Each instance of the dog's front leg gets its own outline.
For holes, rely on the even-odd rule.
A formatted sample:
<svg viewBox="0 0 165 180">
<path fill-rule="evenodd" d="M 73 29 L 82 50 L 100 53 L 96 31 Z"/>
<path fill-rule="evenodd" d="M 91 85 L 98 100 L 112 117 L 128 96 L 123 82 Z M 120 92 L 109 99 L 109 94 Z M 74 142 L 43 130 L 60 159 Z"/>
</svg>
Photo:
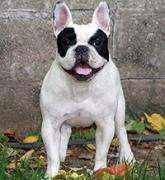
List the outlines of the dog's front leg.
<svg viewBox="0 0 165 180">
<path fill-rule="evenodd" d="M 60 143 L 60 125 L 54 125 L 55 123 L 52 125 L 52 121 L 49 119 L 44 119 L 42 125 L 42 130 L 41 132 L 44 143 L 46 148 L 48 164 L 47 167 L 46 177 L 50 178 L 56 176 L 58 173 L 59 168 L 60 164 L 60 157 L 59 153 Z"/>
<path fill-rule="evenodd" d="M 63 124 L 61 128 L 61 132 L 60 147 L 60 161 L 63 162 L 65 161 L 67 150 L 69 139 L 71 135 L 71 127 L 69 125 L 65 124 Z"/>
<path fill-rule="evenodd" d="M 99 123 L 96 124 L 97 127 L 96 132 L 96 147 L 95 164 L 94 171 L 99 170 L 97 169 L 103 168 L 107 166 L 107 158 L 109 147 L 113 138 L 114 134 L 114 122 L 113 118 L 109 118 L 107 121 Z"/>
</svg>

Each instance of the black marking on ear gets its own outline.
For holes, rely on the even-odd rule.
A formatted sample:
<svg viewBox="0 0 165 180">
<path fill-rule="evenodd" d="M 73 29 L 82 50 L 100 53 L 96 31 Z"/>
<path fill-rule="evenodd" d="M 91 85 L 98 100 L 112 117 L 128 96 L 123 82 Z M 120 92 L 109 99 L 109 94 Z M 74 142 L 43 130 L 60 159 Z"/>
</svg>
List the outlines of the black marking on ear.
<svg viewBox="0 0 165 180">
<path fill-rule="evenodd" d="M 57 38 L 58 53 L 59 53 L 61 57 L 65 57 L 66 54 L 68 50 L 71 46 L 75 45 L 77 41 L 76 39 L 76 35 L 74 29 L 75 28 L 65 28 L 65 29 L 61 31 Z"/>
<path fill-rule="evenodd" d="M 109 61 L 109 57 L 108 44 L 108 38 L 106 34 L 100 29 L 98 29 L 94 35 L 89 39 L 88 43 L 94 47 L 100 56 L 104 57 L 107 61 Z M 99 45 L 98 42 L 98 41 L 100 41 Z"/>
</svg>

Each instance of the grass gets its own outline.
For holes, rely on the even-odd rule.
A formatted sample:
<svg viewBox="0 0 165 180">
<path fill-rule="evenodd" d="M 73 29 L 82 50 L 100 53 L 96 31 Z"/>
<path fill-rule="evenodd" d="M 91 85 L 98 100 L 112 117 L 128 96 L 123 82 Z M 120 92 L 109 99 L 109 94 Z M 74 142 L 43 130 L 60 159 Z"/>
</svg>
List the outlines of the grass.
<svg viewBox="0 0 165 180">
<path fill-rule="evenodd" d="M 43 153 L 43 149 L 35 150 L 34 154 L 32 154 L 28 157 L 23 160 L 21 160 L 21 158 L 25 152 L 25 151 L 17 149 L 13 149 L 9 147 L 7 143 L 3 144 L 0 144 L 0 180 L 36 180 L 45 179 L 44 175 L 46 168 L 46 164 L 45 159 L 42 163 L 41 159 L 41 157 Z M 160 154 L 159 157 L 156 162 L 152 164 L 148 164 L 149 154 L 148 157 L 141 163 L 136 163 L 131 174 L 129 173 L 127 174 L 125 179 L 132 180 L 164 180 L 165 178 L 165 165 L 161 160 L 162 158 Z M 94 180 L 96 176 L 88 174 L 85 170 L 84 172 L 84 176 L 82 177 L 83 180 L 88 179 Z M 109 174 L 105 174 L 102 179 L 114 179 L 119 180 L 125 178 L 110 176 Z M 54 179 L 67 179 L 63 176 L 58 176 L 58 177 Z M 74 179 L 72 178 L 67 178 L 70 179 Z M 77 178 L 77 179 L 81 179 L 82 178 Z"/>
<path fill-rule="evenodd" d="M 0 149 L 0 180 L 29 180 L 30 177 L 30 180 L 39 180 L 43 178 L 44 177 L 45 169 L 44 167 L 39 166 L 33 167 L 35 162 L 33 157 L 32 157 L 27 160 L 22 161 L 21 162 L 20 157 L 22 153 L 23 152 L 19 151 L 16 154 L 17 150 L 16 150 L 13 149 L 13 156 L 12 153 L 12 148 L 8 147 L 5 145 L 0 144 L 1 148 Z M 10 150 L 10 154 L 9 152 Z"/>
</svg>

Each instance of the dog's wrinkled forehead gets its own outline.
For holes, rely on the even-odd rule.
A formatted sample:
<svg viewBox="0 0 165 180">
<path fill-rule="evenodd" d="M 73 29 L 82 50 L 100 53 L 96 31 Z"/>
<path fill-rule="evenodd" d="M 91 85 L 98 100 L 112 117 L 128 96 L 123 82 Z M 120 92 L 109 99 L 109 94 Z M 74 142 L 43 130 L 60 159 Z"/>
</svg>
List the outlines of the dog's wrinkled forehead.
<svg viewBox="0 0 165 180">
<path fill-rule="evenodd" d="M 72 26 L 76 34 L 77 40 L 77 42 L 82 43 L 88 43 L 89 39 L 97 32 L 98 28 L 97 26 L 91 23 L 86 25 L 81 25 L 73 24 L 73 26 Z"/>
</svg>

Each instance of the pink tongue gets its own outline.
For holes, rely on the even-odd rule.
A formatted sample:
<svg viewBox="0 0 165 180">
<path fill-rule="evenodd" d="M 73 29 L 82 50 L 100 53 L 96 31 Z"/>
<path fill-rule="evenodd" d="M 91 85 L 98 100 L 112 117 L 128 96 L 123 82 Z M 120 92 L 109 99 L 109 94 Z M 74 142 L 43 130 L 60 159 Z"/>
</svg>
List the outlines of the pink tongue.
<svg viewBox="0 0 165 180">
<path fill-rule="evenodd" d="M 92 70 L 88 65 L 84 65 L 78 64 L 75 68 L 76 73 L 80 75 L 89 75 L 92 71 Z"/>
</svg>

